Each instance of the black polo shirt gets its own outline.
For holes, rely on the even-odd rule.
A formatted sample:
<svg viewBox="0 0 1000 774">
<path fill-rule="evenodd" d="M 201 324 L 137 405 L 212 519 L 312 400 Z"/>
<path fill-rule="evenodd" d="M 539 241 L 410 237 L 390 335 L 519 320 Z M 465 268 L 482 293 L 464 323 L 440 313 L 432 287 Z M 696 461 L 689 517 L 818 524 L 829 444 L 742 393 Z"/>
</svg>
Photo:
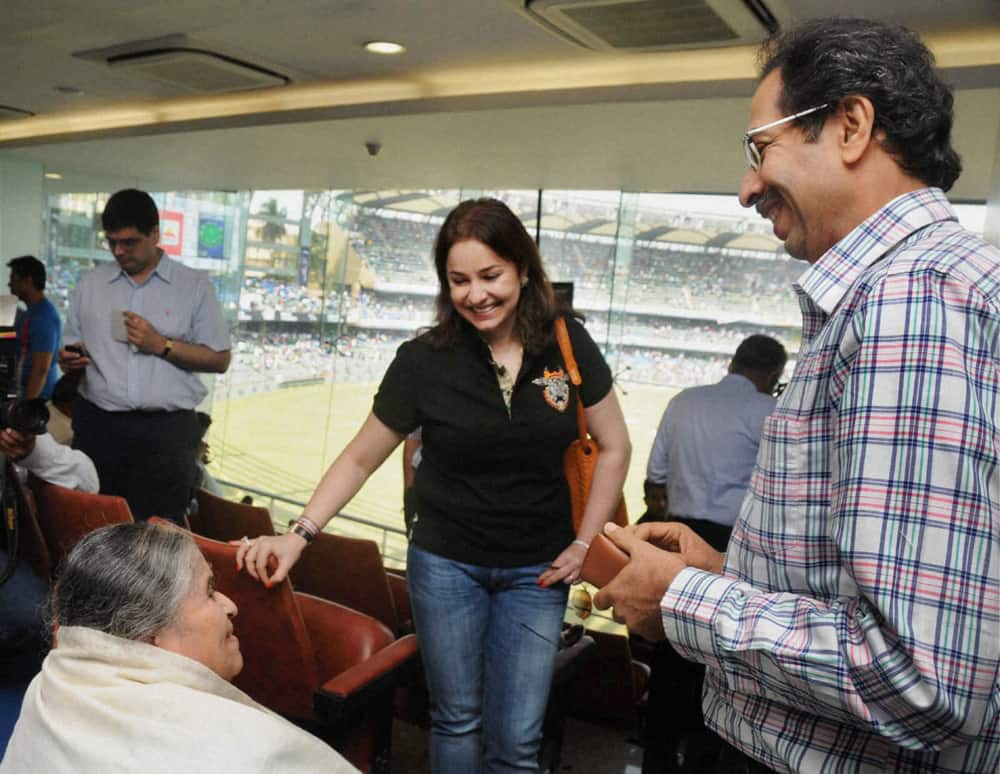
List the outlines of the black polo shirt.
<svg viewBox="0 0 1000 774">
<path fill-rule="evenodd" d="M 486 567 L 513 567 L 551 561 L 574 540 L 568 489 L 562 469 L 562 454 L 576 436 L 575 391 L 571 388 L 556 338 L 539 355 L 526 354 L 513 391 L 509 416 L 486 345 L 469 325 L 461 342 L 453 347 L 435 348 L 423 336 L 402 344 L 387 371 L 374 400 L 373 413 L 389 428 L 404 435 L 422 427 L 422 460 L 415 477 L 416 516 L 410 538 L 416 546 L 446 558 Z M 589 407 L 604 398 L 612 388 L 612 375 L 597 346 L 580 323 L 569 317 L 567 325 L 582 378 L 583 404 Z"/>
</svg>

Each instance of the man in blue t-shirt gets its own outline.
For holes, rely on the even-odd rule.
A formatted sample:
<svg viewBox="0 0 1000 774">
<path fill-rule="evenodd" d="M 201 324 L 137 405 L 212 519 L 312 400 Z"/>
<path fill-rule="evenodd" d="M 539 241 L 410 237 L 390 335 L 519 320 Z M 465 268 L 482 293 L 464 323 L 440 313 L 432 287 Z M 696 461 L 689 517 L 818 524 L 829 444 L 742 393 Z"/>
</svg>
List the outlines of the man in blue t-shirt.
<svg viewBox="0 0 1000 774">
<path fill-rule="evenodd" d="M 19 311 L 15 322 L 18 344 L 20 377 L 19 381 L 20 397 L 50 399 L 55 383 L 59 377 L 56 355 L 60 347 L 62 325 L 58 312 L 45 295 L 46 271 L 44 264 L 33 256 L 22 256 L 8 262 L 10 273 L 9 286 L 11 293 L 26 305 L 26 311 Z"/>
</svg>

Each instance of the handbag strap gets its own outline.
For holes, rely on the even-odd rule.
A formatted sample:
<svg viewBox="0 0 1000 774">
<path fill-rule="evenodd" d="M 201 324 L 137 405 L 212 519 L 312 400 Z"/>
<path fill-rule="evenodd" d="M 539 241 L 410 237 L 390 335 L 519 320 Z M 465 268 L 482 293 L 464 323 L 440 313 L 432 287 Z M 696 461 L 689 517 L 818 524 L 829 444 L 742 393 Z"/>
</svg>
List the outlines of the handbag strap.
<svg viewBox="0 0 1000 774">
<path fill-rule="evenodd" d="M 557 317 L 554 322 L 554 328 L 561 353 L 571 382 L 577 390 L 576 409 L 579 439 L 584 442 L 588 436 L 586 421 L 581 397 L 578 389 L 582 383 L 582 378 L 573 351 L 571 342 L 564 317 Z"/>
</svg>

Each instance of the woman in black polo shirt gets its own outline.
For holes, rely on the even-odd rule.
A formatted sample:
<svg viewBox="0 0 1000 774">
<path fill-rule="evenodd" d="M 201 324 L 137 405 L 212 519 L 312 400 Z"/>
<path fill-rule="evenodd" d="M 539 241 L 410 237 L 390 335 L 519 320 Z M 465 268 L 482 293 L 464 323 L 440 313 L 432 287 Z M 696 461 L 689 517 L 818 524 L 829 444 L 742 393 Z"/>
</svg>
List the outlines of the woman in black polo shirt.
<svg viewBox="0 0 1000 774">
<path fill-rule="evenodd" d="M 267 582 L 267 561 L 273 554 L 279 561 L 271 579 L 283 579 L 313 533 L 342 508 L 409 432 L 422 427 L 423 455 L 414 486 L 416 506 L 411 526 L 407 573 L 415 620 L 432 701 L 432 767 L 435 772 L 533 771 L 569 584 L 577 579 L 589 542 L 616 508 L 631 451 L 608 365 L 583 327 L 572 317 L 566 321 L 583 380 L 580 397 L 571 388 L 551 326 L 556 313 L 552 290 L 534 242 L 514 214 L 499 200 L 463 201 L 445 220 L 434 247 L 439 286 L 436 327 L 401 346 L 383 379 L 367 421 L 325 475 L 293 531 L 281 537 L 258 539 L 241 553 L 250 574 Z M 590 431 L 602 450 L 580 534 L 573 534 L 568 490 L 562 471 L 562 454 L 576 434 L 574 401 L 582 397 Z"/>
</svg>

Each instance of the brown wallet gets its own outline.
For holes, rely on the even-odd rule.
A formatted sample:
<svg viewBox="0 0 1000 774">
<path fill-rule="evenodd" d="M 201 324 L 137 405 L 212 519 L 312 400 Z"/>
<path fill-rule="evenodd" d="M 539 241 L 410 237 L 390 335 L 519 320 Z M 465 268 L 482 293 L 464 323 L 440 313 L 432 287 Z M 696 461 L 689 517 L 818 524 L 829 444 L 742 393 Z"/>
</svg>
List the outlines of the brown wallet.
<svg viewBox="0 0 1000 774">
<path fill-rule="evenodd" d="M 580 576 L 583 580 L 600 588 L 610 582 L 629 561 L 629 556 L 615 545 L 610 539 L 599 532 L 592 540 L 582 566 Z"/>
</svg>

